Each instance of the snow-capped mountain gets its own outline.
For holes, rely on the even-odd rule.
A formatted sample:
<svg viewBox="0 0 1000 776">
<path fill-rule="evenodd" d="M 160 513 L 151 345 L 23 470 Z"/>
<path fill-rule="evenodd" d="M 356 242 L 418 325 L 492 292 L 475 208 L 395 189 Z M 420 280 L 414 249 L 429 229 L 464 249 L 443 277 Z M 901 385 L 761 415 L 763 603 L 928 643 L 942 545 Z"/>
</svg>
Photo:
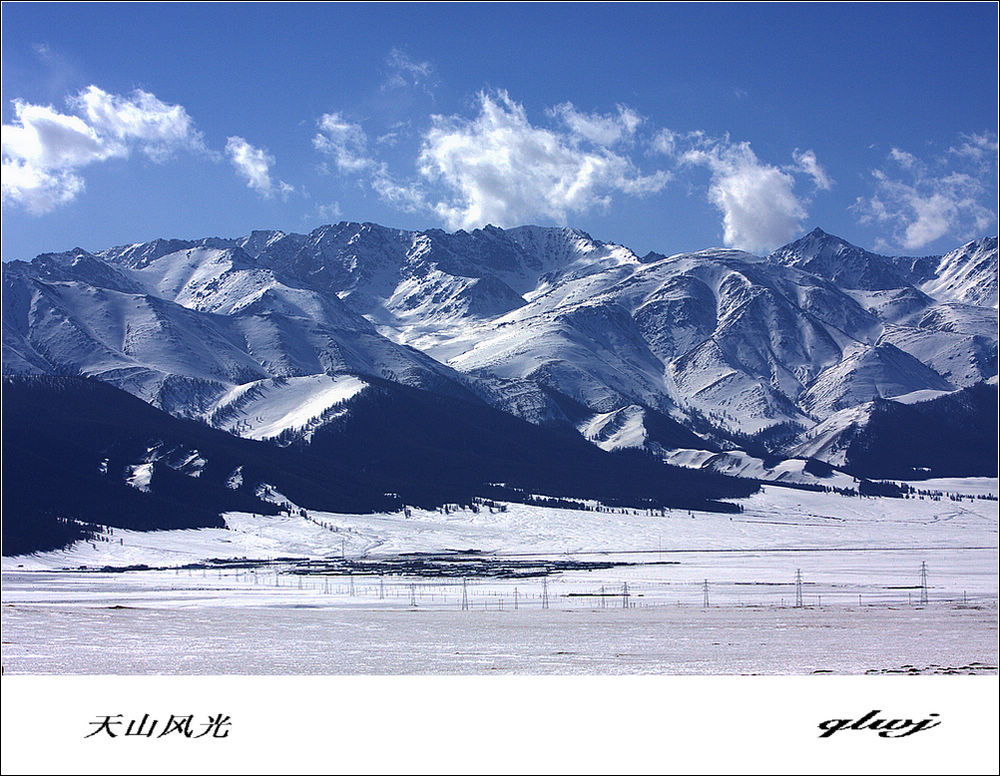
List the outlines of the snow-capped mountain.
<svg viewBox="0 0 1000 776">
<path fill-rule="evenodd" d="M 73 374 L 94 377 L 117 386 L 172 413 L 193 418 L 217 411 L 219 402 L 237 388 L 272 379 L 351 373 L 373 375 L 460 396 L 467 393 L 452 370 L 419 352 L 394 343 L 377 333 L 373 325 L 334 295 L 280 282 L 273 271 L 236 246 L 208 240 L 195 243 L 161 241 L 98 257 L 79 250 L 63 254 L 49 254 L 29 264 L 14 261 L 4 266 L 3 339 L 5 373 Z"/>
<path fill-rule="evenodd" d="M 913 283 L 914 279 L 935 263 L 935 257 L 905 258 L 901 257 L 895 258 L 869 252 L 817 228 L 805 236 L 773 252 L 769 257 L 771 261 L 787 266 L 794 266 L 830 280 L 842 288 L 873 291 L 901 288 Z"/>
<path fill-rule="evenodd" d="M 819 459 L 841 468 L 865 473 L 867 477 L 910 479 L 926 476 L 996 476 L 997 382 L 993 380 L 956 391 L 918 391 L 889 400 L 877 399 L 836 412 L 809 431 L 790 454 L 799 459 Z"/>
<path fill-rule="evenodd" d="M 971 242 L 942 256 L 934 276 L 925 281 L 920 287 L 924 292 L 938 299 L 996 309 L 998 305 L 998 290 L 997 237 L 990 237 Z"/>
<path fill-rule="evenodd" d="M 817 229 L 766 257 L 725 249 L 643 257 L 574 229 L 529 227 L 449 233 L 438 230 L 415 232 L 344 221 L 303 235 L 261 230 L 239 239 L 159 240 L 90 253 L 80 249 L 4 265 L 3 372 L 84 375 L 108 382 L 176 415 L 197 418 L 245 438 L 306 437 L 336 416 L 371 379 L 383 379 L 439 394 L 479 401 L 535 423 L 555 423 L 574 429 L 603 448 L 642 447 L 651 450 L 742 447 L 760 454 L 793 450 L 831 418 L 875 400 L 923 391 L 949 392 L 987 380 L 997 375 L 997 240 L 985 237 L 939 257 L 894 257 L 871 253 Z"/>
</svg>

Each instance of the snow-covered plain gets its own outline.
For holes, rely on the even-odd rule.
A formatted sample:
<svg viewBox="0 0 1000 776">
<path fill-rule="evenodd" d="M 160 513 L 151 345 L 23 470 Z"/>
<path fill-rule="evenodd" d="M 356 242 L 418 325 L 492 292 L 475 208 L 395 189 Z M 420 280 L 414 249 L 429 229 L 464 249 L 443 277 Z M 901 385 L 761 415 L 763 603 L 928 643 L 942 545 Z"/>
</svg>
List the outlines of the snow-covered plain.
<svg viewBox="0 0 1000 776">
<path fill-rule="evenodd" d="M 66 550 L 3 558 L 4 670 L 25 673 L 468 673 L 496 670 L 520 673 L 862 673 L 868 671 L 996 671 L 997 662 L 997 501 L 976 498 L 959 500 L 860 498 L 766 486 L 734 516 L 673 509 L 667 513 L 580 511 L 511 504 L 503 511 L 488 508 L 365 515 L 315 513 L 273 516 L 227 513 L 227 528 L 154 532 L 114 531 L 105 541 L 79 542 Z M 922 490 L 996 496 L 996 478 L 921 482 Z M 920 569 L 927 562 L 929 603 L 920 606 Z M 398 565 L 416 557 L 431 560 L 436 572 Z M 795 608 L 795 575 L 801 569 L 803 608 Z M 522 576 L 497 575 L 512 563 Z M 150 568 L 121 571 L 141 563 Z"/>
</svg>

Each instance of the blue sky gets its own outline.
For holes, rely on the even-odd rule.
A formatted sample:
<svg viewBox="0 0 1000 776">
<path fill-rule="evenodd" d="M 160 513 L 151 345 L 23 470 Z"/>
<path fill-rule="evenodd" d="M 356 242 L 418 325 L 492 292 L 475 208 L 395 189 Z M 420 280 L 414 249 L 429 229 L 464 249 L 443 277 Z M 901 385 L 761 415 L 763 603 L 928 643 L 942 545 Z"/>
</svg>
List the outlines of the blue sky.
<svg viewBox="0 0 1000 776">
<path fill-rule="evenodd" d="M 817 226 L 863 246 L 903 254 L 933 254 L 997 230 L 997 13 L 995 4 L 153 4 L 4 4 L 2 22 L 3 216 L 2 256 L 6 260 L 79 246 L 92 250 L 159 237 L 239 236 L 259 227 L 303 232 L 335 220 L 371 221 L 406 228 L 564 223 L 637 250 L 670 253 L 723 244 L 763 253 Z"/>
</svg>

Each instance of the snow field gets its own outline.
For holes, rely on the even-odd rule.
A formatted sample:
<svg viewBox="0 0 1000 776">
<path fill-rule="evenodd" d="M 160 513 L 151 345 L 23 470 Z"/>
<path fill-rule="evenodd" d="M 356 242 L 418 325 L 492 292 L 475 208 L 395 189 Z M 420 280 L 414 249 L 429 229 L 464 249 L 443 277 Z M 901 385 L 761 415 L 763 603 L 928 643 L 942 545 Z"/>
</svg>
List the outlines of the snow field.
<svg viewBox="0 0 1000 776">
<path fill-rule="evenodd" d="M 503 511 L 457 509 L 369 515 L 313 513 L 269 517 L 240 513 L 226 514 L 228 528 L 153 532 L 114 531 L 122 543 L 80 542 L 65 550 L 3 559 L 4 668 L 15 673 L 560 673 L 863 673 L 868 671 L 995 673 L 997 664 L 997 501 L 860 498 L 766 486 L 733 515 L 673 510 L 667 514 L 579 511 L 510 504 Z M 920 488 L 995 495 L 997 479 L 926 481 Z M 472 568 L 491 569 L 514 564 L 522 577 L 476 576 Z M 404 566 L 415 554 L 447 575 L 435 575 Z M 543 577 L 546 564 L 615 564 L 600 568 L 567 566 Z M 928 564 L 928 604 L 920 604 L 922 563 Z M 795 607 L 797 571 L 802 573 L 802 608 Z M 147 570 L 101 571 L 137 564 L 149 565 Z"/>
</svg>

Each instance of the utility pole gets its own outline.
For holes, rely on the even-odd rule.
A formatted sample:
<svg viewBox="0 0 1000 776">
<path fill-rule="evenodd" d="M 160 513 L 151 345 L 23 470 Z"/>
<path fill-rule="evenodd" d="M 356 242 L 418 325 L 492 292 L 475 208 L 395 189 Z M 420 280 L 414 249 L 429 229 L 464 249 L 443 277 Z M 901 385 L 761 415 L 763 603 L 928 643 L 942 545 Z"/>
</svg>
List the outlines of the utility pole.
<svg viewBox="0 0 1000 776">
<path fill-rule="evenodd" d="M 802 594 L 802 583 L 801 570 L 797 568 L 796 575 L 795 607 L 800 609 L 803 605 Z"/>
</svg>

